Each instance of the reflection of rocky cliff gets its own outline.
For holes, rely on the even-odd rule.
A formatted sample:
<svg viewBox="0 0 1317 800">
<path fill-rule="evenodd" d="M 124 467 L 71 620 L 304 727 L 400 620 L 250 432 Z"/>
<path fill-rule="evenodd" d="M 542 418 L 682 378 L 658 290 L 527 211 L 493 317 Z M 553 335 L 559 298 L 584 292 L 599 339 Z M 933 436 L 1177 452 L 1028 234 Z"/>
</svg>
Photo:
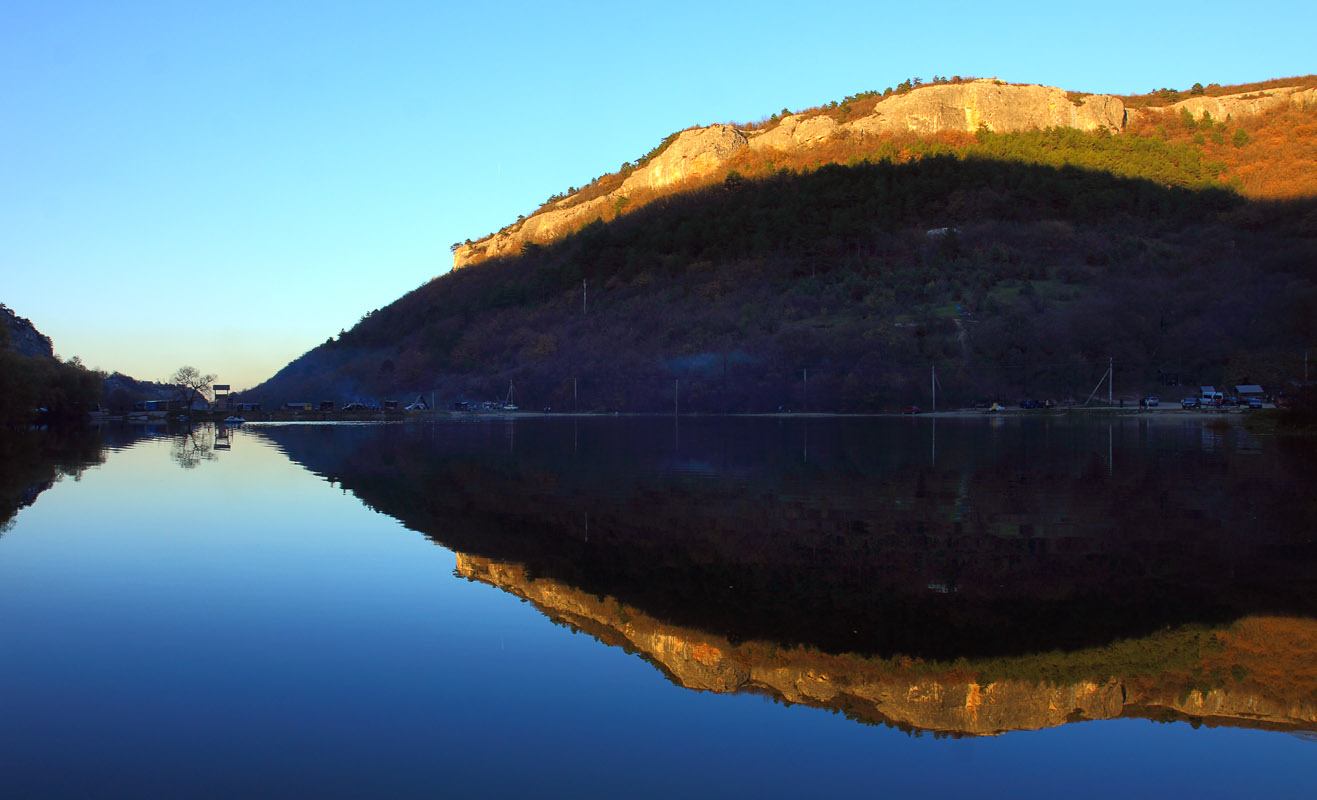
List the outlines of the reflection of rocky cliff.
<svg viewBox="0 0 1317 800">
<path fill-rule="evenodd" d="M 931 427 L 888 420 L 814 423 L 804 457 L 805 425 L 761 421 L 682 423 L 678 453 L 671 423 L 638 420 L 581 424 L 577 442 L 571 421 L 344 429 L 264 428 L 290 456 L 450 549 L 525 565 L 534 574 L 619 600 L 667 622 L 739 640 L 808 644 L 828 652 L 901 653 L 929 658 L 989 657 L 1091 647 L 1188 624 L 1223 624 L 1253 614 L 1317 615 L 1314 507 L 1298 503 L 1314 465 L 1311 451 L 1176 423 L 1150 426 L 1133 420 L 1116 427 L 1044 423 L 998 426 L 977 422 L 938 426 L 936 459 L 928 448 Z"/>
<path fill-rule="evenodd" d="M 1079 720 L 1137 716 L 1206 720 L 1210 723 L 1301 730 L 1317 726 L 1317 620 L 1253 617 L 1219 631 L 1179 631 L 1152 637 L 1146 642 L 1120 643 L 1103 652 L 1014 659 L 1014 663 L 970 662 L 939 664 L 912 660 L 831 656 L 803 648 L 781 649 L 763 642 L 732 643 L 718 636 L 663 623 L 610 597 L 601 598 L 553 580 L 531 577 L 523 566 L 457 554 L 457 573 L 529 600 L 548 617 L 585 631 L 606 643 L 639 653 L 684 688 L 721 692 L 758 691 L 787 702 L 839 710 L 863 722 L 879 722 L 923 730 L 974 735 L 1044 728 Z M 1055 677 L 1056 660 L 1091 674 Z M 1135 649 L 1146 654 L 1143 660 L 1127 658 Z M 994 678 L 1005 669 L 1021 677 Z"/>
</svg>

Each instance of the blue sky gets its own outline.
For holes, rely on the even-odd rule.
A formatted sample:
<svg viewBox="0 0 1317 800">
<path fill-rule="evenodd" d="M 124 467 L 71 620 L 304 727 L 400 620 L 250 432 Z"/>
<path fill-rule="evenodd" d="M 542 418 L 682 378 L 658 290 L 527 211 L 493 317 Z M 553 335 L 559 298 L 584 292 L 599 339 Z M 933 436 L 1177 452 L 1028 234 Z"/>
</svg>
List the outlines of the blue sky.
<svg viewBox="0 0 1317 800">
<path fill-rule="evenodd" d="M 1316 72 L 1313 3 L 959 3 L 885 5 L 855 2 L 717 4 L 505 3 L 166 2 L 71 3 L 7 1 L 0 18 L 0 300 L 52 337 L 58 354 L 144 379 L 161 379 L 187 363 L 239 388 L 255 385 L 301 353 L 451 267 L 450 243 L 492 232 L 557 193 L 646 153 L 668 133 L 696 124 L 756 120 L 783 108 L 799 109 L 917 76 L 970 75 L 1096 92 L 1130 93 L 1202 83 L 1238 83 Z"/>
</svg>

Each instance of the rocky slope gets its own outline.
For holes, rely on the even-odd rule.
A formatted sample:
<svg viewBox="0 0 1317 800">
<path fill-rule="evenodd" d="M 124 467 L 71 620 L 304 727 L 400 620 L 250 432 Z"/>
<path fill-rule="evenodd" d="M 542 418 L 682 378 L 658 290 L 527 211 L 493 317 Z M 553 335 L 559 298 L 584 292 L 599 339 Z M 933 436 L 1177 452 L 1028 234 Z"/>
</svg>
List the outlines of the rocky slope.
<svg viewBox="0 0 1317 800">
<path fill-rule="evenodd" d="M 1279 682 L 1186 688 L 1171 675 L 1114 675 L 1105 679 L 1055 683 L 1040 675 L 1037 680 L 981 680 L 969 668 L 922 672 L 873 659 L 827 656 L 803 650 L 782 650 L 756 643 L 733 644 L 716 636 L 662 623 L 610 598 L 600 598 L 552 580 L 531 578 L 521 566 L 457 553 L 457 573 L 529 600 L 546 615 L 579 628 L 607 643 L 638 652 L 681 686 L 702 691 L 725 692 L 759 691 L 792 703 L 844 711 L 857 719 L 962 735 L 989 735 L 1014 730 L 1034 730 L 1086 719 L 1108 719 L 1124 716 L 1179 716 L 1227 724 L 1295 730 L 1317 726 L 1317 701 L 1307 689 L 1315 677 L 1310 659 L 1317 647 L 1317 627 L 1309 620 L 1249 620 L 1241 625 L 1242 632 L 1213 649 L 1224 652 L 1206 656 L 1204 666 L 1220 668 L 1211 658 L 1242 670 L 1279 658 L 1288 661 Z M 1291 633 L 1284 649 L 1271 653 L 1266 646 L 1268 626 L 1282 626 Z"/>
<path fill-rule="evenodd" d="M 1132 122 L 1141 114 L 1186 110 L 1196 119 L 1202 119 L 1206 113 L 1216 120 L 1254 116 L 1285 107 L 1304 109 L 1317 107 L 1317 89 L 1296 86 L 1272 88 L 1265 91 L 1240 93 L 1215 97 L 1202 96 L 1190 98 L 1165 107 L 1149 109 L 1145 111 L 1130 110 L 1127 114 L 1127 119 Z"/>
<path fill-rule="evenodd" d="M 19 316 L 4 304 L 0 304 L 0 322 L 8 331 L 10 349 L 23 356 L 53 358 L 54 352 L 51 339 L 38 331 L 28 319 Z"/>
<path fill-rule="evenodd" d="M 966 83 L 927 86 L 881 100 L 869 114 L 841 123 L 822 111 L 785 116 L 774 127 L 750 131 L 720 124 L 683 131 L 663 150 L 606 194 L 583 201 L 579 192 L 480 241 L 460 246 L 454 252 L 454 269 L 494 257 L 520 253 L 525 244 L 551 242 L 623 206 L 638 191 L 667 191 L 714 176 L 742 149 L 788 151 L 811 148 L 836 138 L 903 134 L 930 135 L 948 132 L 972 133 L 983 127 L 998 133 L 1055 127 L 1121 133 L 1135 118 L 1184 109 L 1198 119 L 1207 114 L 1218 120 L 1256 115 L 1287 106 L 1302 108 L 1317 107 L 1317 89 L 1293 86 L 1218 97 L 1196 97 L 1167 106 L 1138 110 L 1127 109 L 1121 99 L 1108 95 L 1073 96 L 1058 88 L 1035 85 L 1012 85 L 993 80 L 978 80 Z"/>
</svg>

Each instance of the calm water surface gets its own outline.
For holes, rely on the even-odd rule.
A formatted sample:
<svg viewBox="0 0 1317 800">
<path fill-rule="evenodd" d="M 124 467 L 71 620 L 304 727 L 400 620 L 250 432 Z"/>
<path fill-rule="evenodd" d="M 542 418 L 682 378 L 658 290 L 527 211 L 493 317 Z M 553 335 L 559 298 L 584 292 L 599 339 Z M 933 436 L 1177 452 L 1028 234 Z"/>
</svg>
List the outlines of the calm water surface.
<svg viewBox="0 0 1317 800">
<path fill-rule="evenodd" d="M 1060 420 L 546 419 L 395 425 L 252 425 L 235 432 L 105 430 L 91 440 L 22 434 L 0 440 L 0 676 L 0 780 L 8 797 L 715 796 L 890 795 L 1306 797 L 1317 782 L 1317 513 L 1310 487 L 1317 459 L 1312 442 L 1267 438 L 1189 418 L 1081 423 Z"/>
</svg>

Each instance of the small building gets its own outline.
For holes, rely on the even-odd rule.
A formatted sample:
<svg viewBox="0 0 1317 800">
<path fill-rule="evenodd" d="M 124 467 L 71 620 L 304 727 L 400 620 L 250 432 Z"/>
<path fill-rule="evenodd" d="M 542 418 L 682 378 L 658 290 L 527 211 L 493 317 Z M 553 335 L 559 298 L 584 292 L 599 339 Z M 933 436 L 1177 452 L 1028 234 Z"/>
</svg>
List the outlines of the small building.
<svg viewBox="0 0 1317 800">
<path fill-rule="evenodd" d="M 1235 385 L 1235 392 L 1238 397 L 1243 398 L 1247 398 L 1256 397 L 1261 399 L 1265 393 L 1260 385 L 1253 384 Z"/>
<path fill-rule="evenodd" d="M 313 404 L 310 402 L 290 402 L 285 405 L 284 410 L 298 412 L 310 412 L 313 408 Z"/>
</svg>

